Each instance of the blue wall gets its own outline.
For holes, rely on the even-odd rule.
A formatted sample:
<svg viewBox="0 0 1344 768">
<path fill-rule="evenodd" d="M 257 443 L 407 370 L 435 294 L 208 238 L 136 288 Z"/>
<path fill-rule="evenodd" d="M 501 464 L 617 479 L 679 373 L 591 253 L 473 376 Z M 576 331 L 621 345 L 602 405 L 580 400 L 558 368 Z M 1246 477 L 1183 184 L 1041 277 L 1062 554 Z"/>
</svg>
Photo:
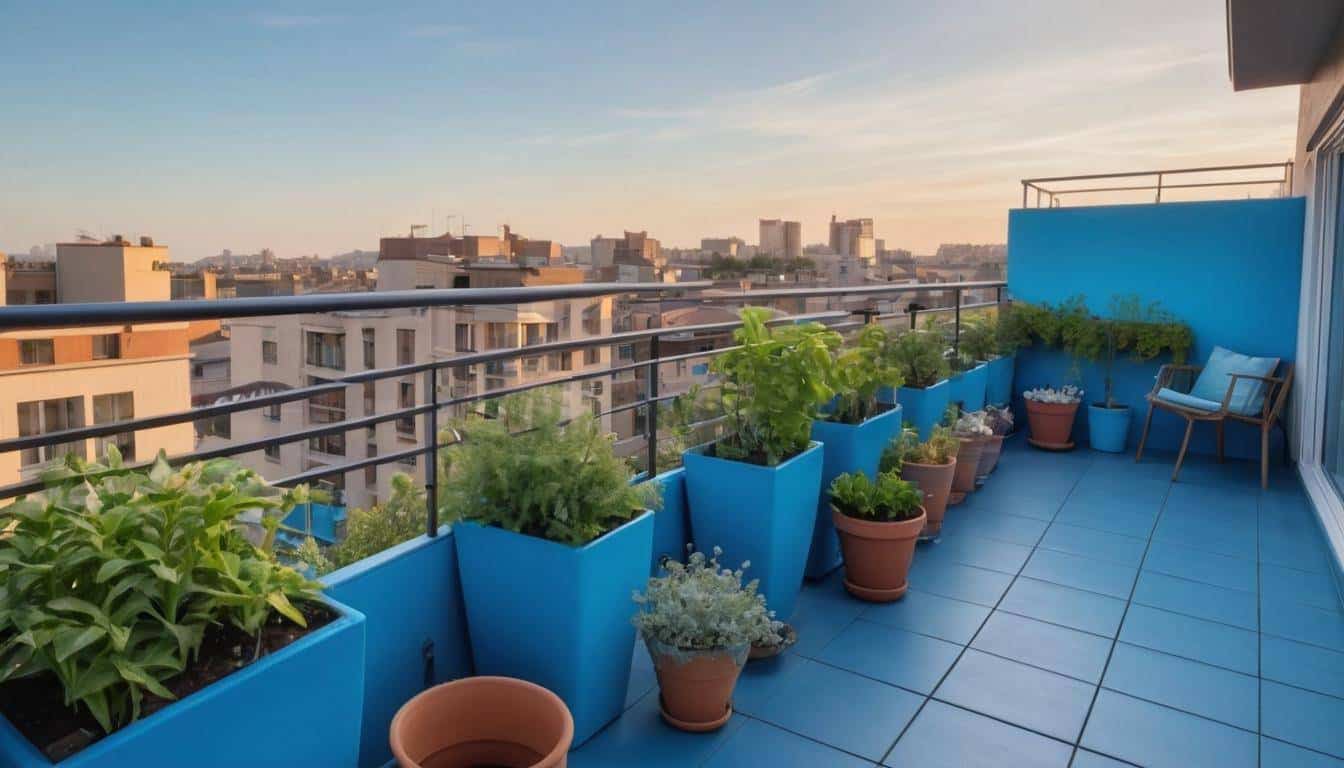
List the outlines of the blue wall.
<svg viewBox="0 0 1344 768">
<path fill-rule="evenodd" d="M 328 575 L 322 580 L 328 585 L 327 594 L 366 615 L 364 704 L 360 759 L 360 767 L 382 766 L 392 758 L 387 739 L 391 720 L 401 705 L 424 689 L 424 645 L 427 640 L 433 643 L 435 684 L 471 674 L 472 669 L 459 581 L 454 538 L 446 525 L 435 538 L 421 536 Z"/>
<path fill-rule="evenodd" d="M 1295 357 L 1305 203 L 1303 198 L 1274 199 L 1012 210 L 1009 217 L 1008 285 L 1015 301 L 1057 303 L 1082 293 L 1093 312 L 1106 315 L 1113 295 L 1137 294 L 1144 302 L 1156 301 L 1194 329 L 1195 345 L 1188 362 L 1202 364 L 1215 344 L 1247 354 L 1275 356 L 1290 360 Z M 1115 367 L 1116 397 L 1133 409 L 1128 450 L 1135 449 L 1147 407 L 1143 397 L 1150 389 L 1162 359 L 1138 365 L 1121 359 Z M 1019 353 L 1015 378 L 1015 400 L 1020 410 L 1022 389 L 1069 381 L 1070 360 L 1064 354 L 1039 347 Z M 1172 414 L 1157 413 L 1148 444 L 1156 450 L 1177 450 L 1185 422 Z M 1252 428 L 1233 425 L 1227 430 L 1228 450 L 1233 456 L 1258 457 L 1258 437 Z M 1089 400 L 1103 396 L 1102 375 L 1097 365 L 1082 363 L 1083 381 Z M 1191 450 L 1213 452 L 1212 427 L 1197 425 Z M 1073 439 L 1086 440 L 1086 409 L 1081 409 Z M 1271 446 L 1279 447 L 1277 432 Z"/>
</svg>

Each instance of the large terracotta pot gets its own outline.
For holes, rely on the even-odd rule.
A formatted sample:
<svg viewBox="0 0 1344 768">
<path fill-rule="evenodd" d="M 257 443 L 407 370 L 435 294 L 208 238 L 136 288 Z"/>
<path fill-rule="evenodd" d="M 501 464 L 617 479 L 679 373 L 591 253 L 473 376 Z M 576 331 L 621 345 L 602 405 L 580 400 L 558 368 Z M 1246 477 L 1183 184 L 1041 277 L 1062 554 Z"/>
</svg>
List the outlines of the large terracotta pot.
<svg viewBox="0 0 1344 768">
<path fill-rule="evenodd" d="M 999 435 L 992 435 L 984 438 L 980 458 L 976 472 L 977 477 L 981 483 L 995 468 L 1001 455 L 1002 445 L 1005 436 Z"/>
<path fill-rule="evenodd" d="M 547 689 L 526 681 L 504 677 L 481 676 L 464 678 L 430 688 L 404 704 L 391 722 L 390 745 L 399 766 L 403 768 L 474 768 L 480 766 L 499 766 L 503 768 L 565 768 L 574 732 L 574 721 L 563 700 Z"/>
<path fill-rule="evenodd" d="M 727 723 L 732 714 L 731 697 L 748 652 L 749 646 L 701 651 L 682 651 L 646 637 L 645 641 L 654 664 L 659 684 L 661 712 L 665 721 L 679 729 L 692 732 L 703 732 L 717 730 Z"/>
<path fill-rule="evenodd" d="M 863 520 L 845 515 L 832 507 L 833 522 L 839 534 L 845 562 L 845 588 L 853 595 L 869 602 L 890 602 L 902 598 L 908 589 L 908 572 L 914 556 L 916 543 L 928 517 L 922 507 L 919 516 L 910 520 L 894 522 L 882 522 Z"/>
<path fill-rule="evenodd" d="M 1040 447 L 1059 450 L 1072 448 L 1073 444 L 1070 437 L 1079 403 L 1048 403 L 1026 400 L 1026 404 L 1030 429 L 1030 442 Z"/>
<path fill-rule="evenodd" d="M 953 505 L 961 503 L 967 495 L 975 490 L 975 480 L 980 459 L 985 443 L 985 439 L 981 437 L 958 437 L 960 444 L 957 454 L 957 459 L 949 502 Z"/>
<path fill-rule="evenodd" d="M 947 464 L 920 464 L 906 461 L 902 466 L 901 479 L 906 481 L 915 483 L 924 494 L 924 506 L 927 518 L 921 537 L 933 538 L 939 534 L 948 502 L 957 463 L 956 458 L 952 458 Z"/>
</svg>

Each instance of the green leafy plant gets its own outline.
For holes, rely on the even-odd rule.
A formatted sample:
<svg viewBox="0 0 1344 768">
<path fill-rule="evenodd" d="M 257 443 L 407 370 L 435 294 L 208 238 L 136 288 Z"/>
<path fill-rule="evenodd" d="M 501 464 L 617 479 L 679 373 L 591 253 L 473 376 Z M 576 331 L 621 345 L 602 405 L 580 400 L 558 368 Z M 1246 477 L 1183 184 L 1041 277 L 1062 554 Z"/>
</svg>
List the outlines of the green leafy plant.
<svg viewBox="0 0 1344 768">
<path fill-rule="evenodd" d="M 441 504 L 444 520 L 465 519 L 574 546 L 582 545 L 631 520 L 640 510 L 660 505 L 658 485 L 650 483 L 630 484 L 630 467 L 613 453 L 611 436 L 603 433 L 597 420 L 587 411 L 570 421 L 562 418 L 560 405 L 553 395 L 535 393 L 531 396 L 514 395 L 504 399 L 498 419 L 475 418 L 457 427 L 463 442 L 443 450 L 445 473 Z"/>
<path fill-rule="evenodd" d="M 366 509 L 352 509 L 347 516 L 345 539 L 323 550 L 312 537 L 307 537 L 294 554 L 296 559 L 312 568 L 319 575 L 350 565 L 420 535 L 425 532 L 426 495 L 424 489 L 405 473 L 395 473 L 391 479 L 391 496 L 385 503 Z"/>
<path fill-rule="evenodd" d="M 973 364 L 992 359 L 998 355 L 997 320 L 995 316 L 984 314 L 963 319 L 959 340 L 959 353 Z"/>
<path fill-rule="evenodd" d="M 946 346 L 941 334 L 932 330 L 924 329 L 908 331 L 898 336 L 887 346 L 888 364 L 899 372 L 905 386 L 917 388 L 929 388 L 950 375 L 950 367 L 945 355 Z"/>
<path fill-rule="evenodd" d="M 639 608 L 632 621 L 643 637 L 673 649 L 684 651 L 714 650 L 739 647 L 751 644 L 776 645 L 783 641 L 780 634 L 783 626 L 768 609 L 764 596 L 759 593 L 756 579 L 743 585 L 743 569 L 720 568 L 718 560 L 723 551 L 715 546 L 713 558 L 692 550 L 685 565 L 668 558 L 662 565 L 663 576 L 650 578 L 644 593 L 635 593 L 634 601 Z"/>
<path fill-rule="evenodd" d="M 864 472 L 842 474 L 833 481 L 829 489 L 832 504 L 843 514 L 854 518 L 884 522 L 898 522 L 917 518 L 922 512 L 922 494 L 915 484 L 900 479 L 898 474 L 893 472 L 880 473 L 876 481 L 871 480 Z"/>
<path fill-rule="evenodd" d="M 833 385 L 838 400 L 834 409 L 826 415 L 829 419 L 846 424 L 859 424 L 876 414 L 878 407 L 877 394 L 883 386 L 898 387 L 903 383 L 900 370 L 891 363 L 890 356 L 884 353 L 889 341 L 887 331 L 877 324 L 868 324 L 861 329 L 852 344 L 841 350 L 835 359 Z"/>
<path fill-rule="evenodd" d="M 715 453 L 723 458 L 773 466 L 807 449 L 810 441 L 811 422 L 817 415 L 819 406 L 830 401 L 835 394 L 831 384 L 834 364 L 831 351 L 840 345 L 840 336 L 819 324 L 785 325 L 773 330 L 765 324 L 769 310 L 748 307 L 742 310 L 743 326 L 733 333 L 737 345 L 717 357 L 712 368 L 723 376 L 722 392 L 726 421 L 725 436 L 715 444 Z"/>
<path fill-rule="evenodd" d="M 103 465 L 72 457 L 47 476 L 52 484 L 45 492 L 18 500 L 0 510 L 0 682 L 43 673 L 52 673 L 64 688 L 66 705 L 84 707 L 107 732 L 139 718 L 144 697 L 175 698 L 164 684 L 190 665 L 208 632 L 224 624 L 256 637 L 259 654 L 262 627 L 274 619 L 307 625 L 295 602 L 317 600 L 320 586 L 275 561 L 270 549 L 283 514 L 306 499 L 306 487 L 284 491 L 270 486 L 257 474 L 228 459 L 190 463 L 174 471 L 161 454 L 149 470 L 125 468 L 115 447 L 109 447 Z M 244 518 L 258 516 L 260 546 L 251 540 Z"/>
<path fill-rule="evenodd" d="M 682 466 L 682 453 L 698 444 L 717 437 L 718 427 L 716 423 L 702 424 L 714 415 L 702 400 L 701 389 L 698 385 L 692 385 L 687 391 L 659 404 L 659 422 L 660 442 L 658 452 L 658 471 L 663 472 Z"/>
<path fill-rule="evenodd" d="M 1017 303 L 1007 303 L 1000 306 L 994 326 L 994 343 L 996 353 L 1001 356 L 1013 355 L 1020 349 L 1031 346 L 1035 338 L 1032 326 L 1032 310 L 1037 308 L 1032 305 L 1021 305 Z"/>
<path fill-rule="evenodd" d="M 887 444 L 880 459 L 879 473 L 895 472 L 899 474 L 905 463 L 940 465 L 950 463 L 956 455 L 960 445 L 947 426 L 934 426 L 928 441 L 921 441 L 918 430 L 911 426 L 906 426 L 901 433 Z"/>
</svg>

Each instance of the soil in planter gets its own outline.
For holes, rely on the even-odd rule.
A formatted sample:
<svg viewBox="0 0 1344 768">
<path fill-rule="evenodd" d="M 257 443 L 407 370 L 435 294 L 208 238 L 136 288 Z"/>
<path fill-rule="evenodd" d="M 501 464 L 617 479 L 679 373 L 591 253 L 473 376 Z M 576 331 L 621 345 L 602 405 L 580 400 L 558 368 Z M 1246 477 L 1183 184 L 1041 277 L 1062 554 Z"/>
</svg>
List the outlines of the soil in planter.
<svg viewBox="0 0 1344 768">
<path fill-rule="evenodd" d="M 0 713 L 25 737 L 55 763 L 82 750 L 105 736 L 101 727 L 83 705 L 73 708 L 64 705 L 62 686 L 53 674 L 45 674 L 9 681 L 0 686 Z M 257 639 L 230 625 L 207 628 L 196 659 L 181 673 L 165 682 L 165 687 L 181 700 L 253 662 Z M 262 628 L 259 659 L 338 619 L 338 614 L 324 603 L 297 602 L 296 606 L 304 615 L 308 628 L 300 627 L 276 615 Z M 141 719 L 175 703 L 146 693 L 141 706 Z"/>
<path fill-rule="evenodd" d="M 744 457 L 740 458 L 735 457 L 731 458 L 720 456 L 717 449 L 718 441 L 705 448 L 704 455 L 732 461 L 739 461 L 743 463 L 753 464 L 763 466 L 777 466 L 784 463 L 801 454 L 806 450 L 793 453 L 780 458 L 779 462 L 775 465 L 768 464 L 768 457 L 764 452 L 756 451 L 749 454 Z"/>
<path fill-rule="evenodd" d="M 864 421 L 871 420 L 892 410 L 897 406 L 894 404 L 878 402 L 874 409 L 868 415 Z M 832 418 L 833 413 L 821 413 L 818 419 L 831 423 L 844 424 L 850 426 L 858 426 L 864 422 L 853 423 L 842 421 Z"/>
</svg>

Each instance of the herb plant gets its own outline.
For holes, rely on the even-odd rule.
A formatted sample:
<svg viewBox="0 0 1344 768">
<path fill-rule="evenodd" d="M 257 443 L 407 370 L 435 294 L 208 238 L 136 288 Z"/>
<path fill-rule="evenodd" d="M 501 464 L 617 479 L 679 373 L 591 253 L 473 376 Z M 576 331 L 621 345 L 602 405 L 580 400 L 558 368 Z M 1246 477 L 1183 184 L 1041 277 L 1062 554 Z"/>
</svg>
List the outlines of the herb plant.
<svg viewBox="0 0 1344 768">
<path fill-rule="evenodd" d="M 687 391 L 659 404 L 659 420 L 660 442 L 658 453 L 658 471 L 665 472 L 681 466 L 683 462 L 682 456 L 685 451 L 699 443 L 717 436 L 718 427 L 716 423 L 700 425 L 702 421 L 708 420 L 712 414 L 701 402 L 701 388 L 693 384 Z"/>
<path fill-rule="evenodd" d="M 668 648 L 683 651 L 701 651 L 740 648 L 743 655 L 749 644 L 776 645 L 782 642 L 781 631 L 783 626 L 768 609 L 764 596 L 759 593 L 756 579 L 743 585 L 743 570 L 750 565 L 744 561 L 742 569 L 734 570 L 719 567 L 718 559 L 723 551 L 715 546 L 712 558 L 701 552 L 691 551 L 687 563 L 683 564 L 669 558 L 662 564 L 663 576 L 650 578 L 645 593 L 635 593 L 633 600 L 639 608 L 632 620 L 643 637 Z"/>
<path fill-rule="evenodd" d="M 917 518 L 923 511 L 921 505 L 923 497 L 915 484 L 901 480 L 895 472 L 880 473 L 876 481 L 871 480 L 864 472 L 842 474 L 833 481 L 829 489 L 832 504 L 843 514 L 860 519 L 883 522 L 898 522 Z"/>
<path fill-rule="evenodd" d="M 900 472 L 905 463 L 942 465 L 950 463 L 956 455 L 960 445 L 948 427 L 940 425 L 933 428 L 929 440 L 921 442 L 918 430 L 913 427 L 908 426 L 886 446 L 880 459 L 879 473 Z"/>
<path fill-rule="evenodd" d="M 885 352 L 890 340 L 885 329 L 875 324 L 867 324 L 860 330 L 853 344 L 840 352 L 835 359 L 833 382 L 838 401 L 836 408 L 828 415 L 832 420 L 847 424 L 860 424 L 877 413 L 878 404 L 877 399 L 878 392 L 883 386 L 900 387 L 903 381 L 900 371 Z"/>
<path fill-rule="evenodd" d="M 17 500 L 0 512 L 0 682 L 51 672 L 64 688 L 66 704 L 86 708 L 107 733 L 138 718 L 146 695 L 173 699 L 164 682 L 186 669 L 210 629 L 226 623 L 257 638 L 259 654 L 261 628 L 277 615 L 302 627 L 307 623 L 294 601 L 316 601 L 320 585 L 277 563 L 268 549 L 284 513 L 306 498 L 306 487 L 285 491 L 270 486 L 257 474 L 228 459 L 191 463 L 175 471 L 161 454 L 148 471 L 127 469 L 115 447 L 108 447 L 105 464 L 89 463 L 73 456 L 48 476 L 54 484 L 42 493 Z M 239 522 L 242 516 L 260 511 L 263 546 L 252 544 Z"/>
<path fill-rule="evenodd" d="M 889 364 L 899 372 L 905 386 L 924 389 L 933 386 L 950 374 L 949 364 L 944 354 L 946 346 L 940 334 L 928 329 L 909 331 L 900 335 L 888 346 Z"/>
<path fill-rule="evenodd" d="M 293 555 L 320 575 L 359 561 L 420 535 L 425 532 L 426 497 L 424 489 L 405 473 L 396 473 L 391 479 L 392 495 L 385 503 L 365 509 L 353 509 L 347 517 L 345 539 L 323 550 L 311 536 L 307 538 Z"/>
<path fill-rule="evenodd" d="M 959 340 L 959 350 L 962 356 L 974 363 L 986 361 L 998 356 L 997 331 L 998 321 L 993 315 L 980 315 L 963 319 Z"/>
</svg>

